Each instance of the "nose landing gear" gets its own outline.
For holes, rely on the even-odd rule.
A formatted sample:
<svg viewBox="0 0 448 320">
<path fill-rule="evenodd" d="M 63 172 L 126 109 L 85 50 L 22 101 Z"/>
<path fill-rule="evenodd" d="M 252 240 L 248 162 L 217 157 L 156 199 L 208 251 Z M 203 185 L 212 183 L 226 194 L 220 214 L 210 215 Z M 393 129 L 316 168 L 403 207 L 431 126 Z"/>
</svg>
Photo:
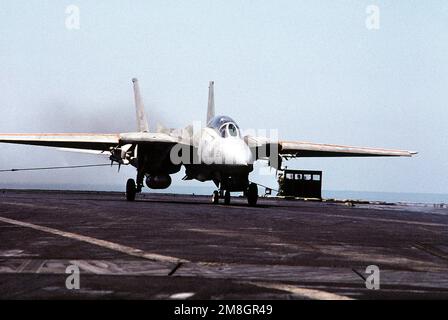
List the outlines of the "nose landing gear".
<svg viewBox="0 0 448 320">
<path fill-rule="evenodd" d="M 244 194 L 247 198 L 247 199 L 249 206 L 255 206 L 257 202 L 258 198 L 258 189 L 257 184 L 253 183 L 250 183 Z M 224 198 L 224 203 L 225 205 L 229 205 L 231 200 L 230 190 L 216 190 L 213 192 L 212 199 L 212 203 L 215 204 L 219 204 L 219 200 L 220 198 Z"/>
<path fill-rule="evenodd" d="M 231 198 L 230 191 L 228 190 L 219 190 L 221 191 L 215 190 L 212 195 L 212 203 L 215 204 L 219 204 L 219 200 L 220 198 L 224 198 L 224 204 L 229 206 Z"/>
</svg>

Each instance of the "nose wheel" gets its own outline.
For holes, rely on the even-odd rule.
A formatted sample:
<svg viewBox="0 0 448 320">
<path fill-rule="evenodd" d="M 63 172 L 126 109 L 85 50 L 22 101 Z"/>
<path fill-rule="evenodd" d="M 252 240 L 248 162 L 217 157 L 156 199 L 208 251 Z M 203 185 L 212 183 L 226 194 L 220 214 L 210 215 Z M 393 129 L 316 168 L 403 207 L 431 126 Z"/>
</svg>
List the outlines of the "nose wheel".
<svg viewBox="0 0 448 320">
<path fill-rule="evenodd" d="M 214 204 L 218 204 L 220 199 L 220 198 L 224 198 L 224 204 L 229 206 L 231 198 L 230 191 L 226 190 L 224 191 L 222 190 L 220 191 L 217 190 L 213 192 L 212 197 L 212 203 Z"/>
</svg>

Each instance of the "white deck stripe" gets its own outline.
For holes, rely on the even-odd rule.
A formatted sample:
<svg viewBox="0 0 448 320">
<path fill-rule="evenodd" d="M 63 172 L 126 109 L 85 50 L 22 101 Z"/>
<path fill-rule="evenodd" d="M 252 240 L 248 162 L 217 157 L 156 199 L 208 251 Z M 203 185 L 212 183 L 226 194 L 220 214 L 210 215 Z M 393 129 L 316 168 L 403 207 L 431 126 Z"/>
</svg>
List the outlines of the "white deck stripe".
<svg viewBox="0 0 448 320">
<path fill-rule="evenodd" d="M 127 254 L 128 255 L 143 258 L 149 260 L 161 262 L 179 263 L 181 262 L 185 263 L 190 261 L 174 257 L 151 253 L 138 249 L 104 240 L 102 240 L 86 236 L 80 235 L 75 233 L 67 232 L 52 228 L 29 223 L 7 218 L 3 217 L 0 217 L 0 221 L 6 223 L 41 231 L 52 234 L 92 244 L 101 247 Z"/>
<path fill-rule="evenodd" d="M 108 241 L 94 238 L 43 226 L 3 217 L 0 217 L 0 221 L 6 223 L 36 230 L 84 242 L 119 252 L 153 261 L 176 263 L 182 262 L 184 263 L 189 261 L 174 257 L 145 252 L 145 251 L 127 246 L 122 245 Z M 248 284 L 260 287 L 279 290 L 287 292 L 311 299 L 328 300 L 351 300 L 351 298 L 344 296 L 320 290 L 303 288 L 291 285 L 278 283 L 250 282 L 243 281 L 240 283 Z"/>
<path fill-rule="evenodd" d="M 412 225 L 424 226 L 433 227 L 440 227 L 447 228 L 448 224 L 431 222 L 410 221 L 398 219 L 379 218 L 362 216 L 345 215 L 339 214 L 333 214 L 323 213 L 319 212 L 319 213 L 307 211 L 300 211 L 300 215 L 310 215 L 322 217 L 328 217 L 345 219 L 354 220 L 359 220 L 379 222 L 394 223 Z M 286 213 L 291 213 L 288 209 L 277 208 L 276 210 Z M 357 210 L 355 209 L 349 209 L 352 210 Z M 360 207 L 359 207 L 361 209 L 365 209 Z"/>
<path fill-rule="evenodd" d="M 318 300 L 353 300 L 352 298 L 332 293 L 320 290 L 313 289 L 309 289 L 296 286 L 277 283 L 252 282 L 244 282 L 244 283 L 253 285 L 259 287 L 279 290 L 287 292 L 301 296 L 309 299 Z"/>
</svg>

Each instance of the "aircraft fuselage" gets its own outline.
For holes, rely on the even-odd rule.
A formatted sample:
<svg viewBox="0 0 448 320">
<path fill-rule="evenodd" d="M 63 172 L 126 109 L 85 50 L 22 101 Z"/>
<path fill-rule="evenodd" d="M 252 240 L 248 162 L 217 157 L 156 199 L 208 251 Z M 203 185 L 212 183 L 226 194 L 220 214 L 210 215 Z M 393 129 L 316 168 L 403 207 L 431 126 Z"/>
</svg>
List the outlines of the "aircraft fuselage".
<svg viewBox="0 0 448 320">
<path fill-rule="evenodd" d="M 241 136 L 239 128 L 233 120 L 226 116 L 217 116 L 212 119 L 207 126 L 201 129 L 200 134 L 191 136 L 194 147 L 188 147 L 182 150 L 181 161 L 176 161 L 172 156 L 178 156 L 162 145 L 139 143 L 134 158 L 129 162 L 137 168 L 141 175 L 147 176 L 146 183 L 150 188 L 163 189 L 168 187 L 171 182 L 169 175 L 179 172 L 184 164 L 186 171 L 185 180 L 212 181 L 217 185 L 231 191 L 245 191 L 248 185 L 248 175 L 253 169 L 254 157 L 250 149 Z M 123 144 L 129 139 L 136 140 L 139 136 L 145 137 L 147 133 L 123 134 Z M 184 153 L 192 153 L 187 155 Z"/>
</svg>

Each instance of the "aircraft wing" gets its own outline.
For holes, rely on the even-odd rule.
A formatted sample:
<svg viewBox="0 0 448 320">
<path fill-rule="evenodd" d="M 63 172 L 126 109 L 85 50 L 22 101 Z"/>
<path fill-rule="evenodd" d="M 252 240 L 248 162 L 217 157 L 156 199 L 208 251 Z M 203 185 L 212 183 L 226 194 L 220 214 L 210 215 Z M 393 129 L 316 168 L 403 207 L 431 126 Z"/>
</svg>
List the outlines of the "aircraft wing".
<svg viewBox="0 0 448 320">
<path fill-rule="evenodd" d="M 264 138 L 250 137 L 246 137 L 246 142 L 253 148 L 257 148 L 257 156 L 259 148 L 278 148 L 278 154 L 287 157 L 409 157 L 418 153 L 417 152 L 404 150 L 398 150 L 378 148 L 362 147 L 328 144 L 323 144 L 299 141 L 281 141 L 273 142 Z"/>
<path fill-rule="evenodd" d="M 65 148 L 82 149 L 97 150 L 104 151 L 119 144 L 119 135 L 115 134 L 98 134 L 76 133 L 51 133 L 49 134 L 0 134 L 0 143 L 7 143 L 31 145 L 54 147 Z"/>
<path fill-rule="evenodd" d="M 386 157 L 404 156 L 409 157 L 417 153 L 412 151 L 387 149 L 378 148 L 362 147 L 346 146 L 342 145 L 322 144 L 294 141 L 280 141 L 279 146 L 280 154 L 285 155 L 292 155 L 298 157 L 365 157 L 388 156 Z"/>
<path fill-rule="evenodd" d="M 40 134 L 0 134 L 0 143 L 6 143 L 30 145 L 54 147 L 77 150 L 100 151 L 107 151 L 119 145 L 130 144 L 166 144 L 172 145 L 176 143 L 180 143 L 189 145 L 189 141 L 162 133 L 137 132 L 139 133 L 107 134 L 83 133 L 62 133 Z"/>
</svg>

